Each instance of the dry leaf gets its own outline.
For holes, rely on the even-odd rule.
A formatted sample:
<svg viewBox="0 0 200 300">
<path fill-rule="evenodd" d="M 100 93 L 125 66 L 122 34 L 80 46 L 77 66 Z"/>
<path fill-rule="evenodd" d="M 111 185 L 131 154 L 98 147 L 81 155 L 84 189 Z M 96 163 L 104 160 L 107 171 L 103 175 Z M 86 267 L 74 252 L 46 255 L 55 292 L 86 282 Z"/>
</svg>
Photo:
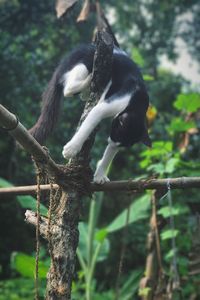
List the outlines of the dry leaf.
<svg viewBox="0 0 200 300">
<path fill-rule="evenodd" d="M 182 135 L 179 145 L 180 152 L 183 153 L 187 150 L 190 140 L 190 135 L 193 135 L 198 133 L 200 131 L 196 128 L 191 128 L 189 129 Z M 185 119 L 186 123 L 188 121 L 190 121 L 194 119 L 194 115 L 193 113 L 189 113 L 186 117 Z"/>
<path fill-rule="evenodd" d="M 184 133 L 180 142 L 179 145 L 180 152 L 183 153 L 187 150 L 190 140 L 190 135 L 196 134 L 198 133 L 198 129 L 196 128 L 191 128 L 186 132 Z"/>
<path fill-rule="evenodd" d="M 77 19 L 77 23 L 78 22 L 86 21 L 88 18 L 90 10 L 90 0 L 85 0 L 84 5 L 83 3 L 83 7 Z"/>
<path fill-rule="evenodd" d="M 190 128 L 188 131 L 188 133 L 191 135 L 199 133 L 198 132 L 198 128 Z"/>
<path fill-rule="evenodd" d="M 157 115 L 157 111 L 155 107 L 150 104 L 147 111 L 146 115 L 147 117 L 148 123 L 150 126 L 153 122 Z"/>
<path fill-rule="evenodd" d="M 59 18 L 65 14 L 70 8 L 78 2 L 78 0 L 56 0 L 56 9 L 57 17 Z"/>
</svg>

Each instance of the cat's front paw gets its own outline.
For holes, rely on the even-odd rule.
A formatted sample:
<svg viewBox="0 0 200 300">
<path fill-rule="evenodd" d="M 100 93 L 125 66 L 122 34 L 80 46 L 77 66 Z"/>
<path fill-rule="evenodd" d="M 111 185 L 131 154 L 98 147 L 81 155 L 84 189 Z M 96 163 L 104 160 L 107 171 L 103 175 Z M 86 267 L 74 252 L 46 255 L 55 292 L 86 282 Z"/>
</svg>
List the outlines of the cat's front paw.
<svg viewBox="0 0 200 300">
<path fill-rule="evenodd" d="M 73 141 L 71 141 L 67 143 L 63 148 L 62 154 L 65 159 L 69 159 L 75 157 L 77 154 L 81 149 L 80 144 L 77 143 Z"/>
<path fill-rule="evenodd" d="M 108 182 L 110 181 L 108 177 L 106 176 L 106 172 L 102 165 L 102 160 L 101 160 L 99 161 L 98 161 L 96 170 L 94 174 L 93 181 L 98 184 L 105 184 L 103 183 Z"/>
<path fill-rule="evenodd" d="M 104 184 L 105 182 L 109 182 L 110 181 L 108 177 L 104 174 L 99 175 L 101 174 L 97 174 L 95 175 L 94 176 L 93 181 L 98 184 Z"/>
</svg>

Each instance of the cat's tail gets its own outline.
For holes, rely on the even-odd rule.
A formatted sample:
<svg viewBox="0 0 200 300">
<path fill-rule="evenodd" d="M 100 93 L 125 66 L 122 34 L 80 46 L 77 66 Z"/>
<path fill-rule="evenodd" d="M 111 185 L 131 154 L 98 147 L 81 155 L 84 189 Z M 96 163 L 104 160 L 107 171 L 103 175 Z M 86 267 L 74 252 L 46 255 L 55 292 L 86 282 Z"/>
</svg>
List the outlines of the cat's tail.
<svg viewBox="0 0 200 300">
<path fill-rule="evenodd" d="M 53 130 L 58 119 L 60 108 L 62 98 L 62 94 L 63 88 L 60 82 L 59 83 L 60 77 L 59 70 L 57 69 L 54 73 L 46 89 L 43 94 L 42 99 L 42 107 L 40 116 L 36 123 L 29 131 L 38 142 L 42 144 Z"/>
</svg>

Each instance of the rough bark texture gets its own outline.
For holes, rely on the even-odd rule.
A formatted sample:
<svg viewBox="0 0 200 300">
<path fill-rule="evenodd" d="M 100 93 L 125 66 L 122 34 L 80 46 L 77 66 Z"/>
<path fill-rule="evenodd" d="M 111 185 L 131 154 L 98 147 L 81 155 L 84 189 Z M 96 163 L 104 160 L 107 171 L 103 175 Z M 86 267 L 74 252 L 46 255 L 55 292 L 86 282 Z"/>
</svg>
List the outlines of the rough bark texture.
<svg viewBox="0 0 200 300">
<path fill-rule="evenodd" d="M 91 185 L 91 189 L 94 191 L 117 191 L 134 190 L 141 191 L 149 189 L 151 190 L 158 189 L 158 190 L 167 189 L 170 185 L 170 189 L 179 189 L 196 188 L 200 188 L 200 177 L 179 177 L 181 178 L 177 178 L 155 179 L 151 179 L 131 180 L 127 180 L 108 182 L 103 185 L 93 184 Z"/>
<path fill-rule="evenodd" d="M 47 278 L 47 288 L 46 299 L 60 299 L 64 300 L 71 299 L 71 287 L 72 281 L 74 274 L 76 254 L 76 249 L 78 245 L 78 227 L 80 204 L 80 200 L 78 196 L 76 191 L 69 193 L 67 193 L 63 190 L 62 196 L 60 200 L 60 205 L 55 216 L 55 218 L 51 227 L 51 237 L 50 247 L 53 247 L 50 249 L 51 257 L 51 266 Z M 54 230 L 58 228 L 59 226 L 59 230 Z"/>
<path fill-rule="evenodd" d="M 81 188 L 73 186 L 65 188 L 65 184 L 63 180 L 63 190 L 60 202 L 53 217 L 53 221 L 51 227 L 51 231 L 50 252 L 52 257 L 50 270 L 48 274 L 48 278 L 46 299 L 51 300 L 67 300 L 71 299 L 71 286 L 73 278 L 76 261 L 76 252 L 79 237 L 78 226 L 81 203 L 86 178 L 87 178 L 89 187 L 91 177 L 87 175 L 89 172 L 90 150 L 93 144 L 95 134 L 94 132 L 85 143 L 82 150 L 79 155 L 71 161 L 67 167 L 67 170 L 73 170 L 73 175 L 76 170 L 83 175 L 78 178 L 84 182 L 79 182 Z M 93 106 L 97 103 L 100 96 L 111 73 L 111 68 L 113 43 L 108 34 L 104 33 L 98 33 L 97 42 L 97 50 L 95 56 L 90 97 L 86 104 L 84 112 L 81 118 L 81 123 Z M 54 225 L 60 227 L 60 230 L 54 234 Z"/>
</svg>

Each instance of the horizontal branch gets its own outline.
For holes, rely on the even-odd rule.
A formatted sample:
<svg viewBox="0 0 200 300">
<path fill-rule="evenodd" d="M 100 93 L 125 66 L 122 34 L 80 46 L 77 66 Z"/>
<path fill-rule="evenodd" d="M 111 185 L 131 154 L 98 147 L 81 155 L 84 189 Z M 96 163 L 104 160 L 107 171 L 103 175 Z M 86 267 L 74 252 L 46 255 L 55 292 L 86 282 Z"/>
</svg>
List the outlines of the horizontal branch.
<svg viewBox="0 0 200 300">
<path fill-rule="evenodd" d="M 91 183 L 91 191 L 120 191 L 129 191 L 133 190 L 137 191 L 157 189 L 165 189 L 169 187 L 172 189 L 200 188 L 200 177 L 181 177 L 179 178 L 157 179 L 128 180 L 107 182 L 102 185 Z M 0 188 L 0 195 L 32 195 L 36 194 L 37 186 L 33 185 L 31 186 L 24 186 L 16 187 Z M 45 185 L 40 185 L 41 192 L 50 190 L 50 185 L 49 184 Z M 52 189 L 58 189 L 60 185 L 53 184 Z"/>
<path fill-rule="evenodd" d="M 92 183 L 91 186 L 91 190 L 94 191 L 124 191 L 133 190 L 137 191 L 144 190 L 165 189 L 169 187 L 171 188 L 169 189 L 175 189 L 196 188 L 200 188 L 200 177 L 180 177 L 178 178 L 156 179 L 151 179 L 131 180 L 127 180 L 117 181 L 107 182 L 103 185 L 100 185 Z"/>
<path fill-rule="evenodd" d="M 3 195 L 35 195 L 37 192 L 37 185 L 31 185 L 29 186 L 24 186 L 14 187 L 0 188 L 0 196 Z M 49 184 L 40 185 L 40 191 L 42 192 L 49 191 L 51 187 L 51 185 Z M 59 188 L 60 187 L 56 184 L 53 184 L 52 187 L 54 190 Z"/>
</svg>

